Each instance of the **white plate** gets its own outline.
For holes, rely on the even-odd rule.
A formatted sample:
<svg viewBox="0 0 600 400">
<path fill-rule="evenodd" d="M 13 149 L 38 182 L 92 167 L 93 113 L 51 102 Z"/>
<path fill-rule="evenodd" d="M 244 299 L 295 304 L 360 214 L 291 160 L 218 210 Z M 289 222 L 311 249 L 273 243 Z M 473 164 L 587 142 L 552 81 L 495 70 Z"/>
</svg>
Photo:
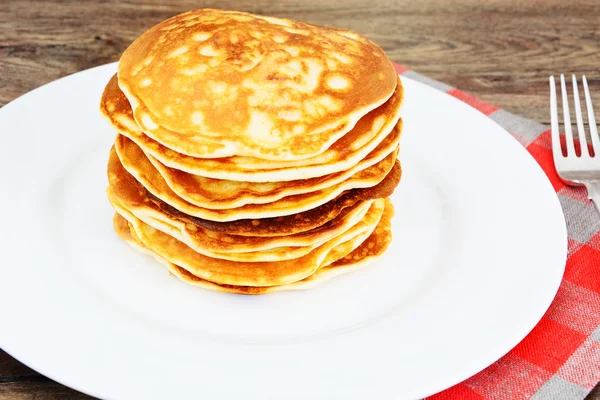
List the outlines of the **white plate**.
<svg viewBox="0 0 600 400">
<path fill-rule="evenodd" d="M 2 228 L 0 232 L 0 303 L 4 305 L 0 321 L 0 347 L 39 372 L 78 390 L 104 398 L 259 398 L 418 398 L 442 390 L 480 371 L 510 350 L 535 326 L 553 299 L 563 274 L 567 249 L 566 229 L 558 200 L 545 175 L 530 155 L 505 131 L 477 111 L 449 96 L 405 77 L 404 128 L 401 153 L 404 176 L 393 198 L 397 211 L 393 221 L 393 243 L 382 260 L 311 290 L 252 297 L 217 293 L 189 286 L 169 275 L 164 267 L 133 251 L 112 232 L 112 212 L 105 195 L 105 167 L 114 132 L 97 111 L 102 89 L 117 67 L 113 64 L 82 72 L 44 86 L 0 109 L 0 151 Z"/>
</svg>

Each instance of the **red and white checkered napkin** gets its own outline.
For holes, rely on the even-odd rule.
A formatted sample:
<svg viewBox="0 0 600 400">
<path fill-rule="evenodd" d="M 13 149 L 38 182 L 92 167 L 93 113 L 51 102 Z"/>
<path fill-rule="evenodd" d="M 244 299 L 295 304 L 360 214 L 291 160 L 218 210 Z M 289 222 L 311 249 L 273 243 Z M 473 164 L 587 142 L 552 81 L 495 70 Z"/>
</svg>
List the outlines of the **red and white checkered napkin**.
<svg viewBox="0 0 600 400">
<path fill-rule="evenodd" d="M 446 92 L 482 112 L 504 128 L 522 144 L 542 167 L 556 191 L 564 212 L 568 230 L 568 258 L 565 274 L 555 299 L 541 321 L 525 339 L 500 360 L 478 374 L 455 386 L 428 398 L 432 400 L 509 399 L 583 399 L 600 380 L 600 217 L 587 197 L 585 189 L 566 186 L 559 180 L 554 167 L 551 149 L 551 139 L 549 127 L 510 113 L 484 102 L 447 85 L 396 65 L 396 69 L 400 74 Z"/>
</svg>

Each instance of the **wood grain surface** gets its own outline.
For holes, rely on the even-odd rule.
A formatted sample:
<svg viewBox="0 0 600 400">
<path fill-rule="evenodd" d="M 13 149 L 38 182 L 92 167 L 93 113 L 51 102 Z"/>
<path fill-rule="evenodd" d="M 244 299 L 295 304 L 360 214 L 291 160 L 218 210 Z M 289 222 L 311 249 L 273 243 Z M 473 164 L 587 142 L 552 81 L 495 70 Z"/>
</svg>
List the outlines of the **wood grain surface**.
<svg viewBox="0 0 600 400">
<path fill-rule="evenodd" d="M 551 0 L 429 0 L 419 1 L 397 0 L 251 0 L 114 1 L 34 1 L 0 0 L 0 106 L 36 87 L 71 73 L 117 60 L 128 44 L 149 27 L 171 16 L 190 9 L 206 7 L 233 9 L 302 20 L 313 23 L 353 30 L 371 39 L 384 48 L 391 59 L 432 78 L 440 80 L 507 110 L 544 123 L 549 123 L 548 100 L 548 75 L 562 73 L 587 74 L 597 104 L 595 117 L 600 121 L 600 4 L 598 0 L 577 1 Z M 87 397 L 52 381 L 24 366 L 0 350 L 0 399 L 70 399 Z"/>
</svg>

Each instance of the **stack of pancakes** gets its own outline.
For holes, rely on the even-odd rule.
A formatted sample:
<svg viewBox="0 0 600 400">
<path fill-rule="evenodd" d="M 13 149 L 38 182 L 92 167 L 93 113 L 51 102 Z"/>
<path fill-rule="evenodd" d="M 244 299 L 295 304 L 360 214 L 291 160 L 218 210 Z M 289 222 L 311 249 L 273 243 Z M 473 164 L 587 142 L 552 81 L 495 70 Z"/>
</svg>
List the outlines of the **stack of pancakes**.
<svg viewBox="0 0 600 400">
<path fill-rule="evenodd" d="M 116 212 L 113 222 L 118 235 L 139 250 L 150 254 L 165 264 L 173 275 L 198 286 L 236 293 L 254 294 L 308 287 L 327 278 L 355 268 L 384 253 L 391 239 L 392 203 L 387 199 L 399 182 L 401 174 L 398 153 L 401 124 L 399 112 L 403 97 L 402 85 L 392 65 L 378 46 L 354 33 L 282 19 L 218 10 L 195 10 L 166 20 L 141 35 L 123 54 L 118 71 L 105 88 L 100 109 L 118 132 L 108 163 L 108 197 Z"/>
</svg>

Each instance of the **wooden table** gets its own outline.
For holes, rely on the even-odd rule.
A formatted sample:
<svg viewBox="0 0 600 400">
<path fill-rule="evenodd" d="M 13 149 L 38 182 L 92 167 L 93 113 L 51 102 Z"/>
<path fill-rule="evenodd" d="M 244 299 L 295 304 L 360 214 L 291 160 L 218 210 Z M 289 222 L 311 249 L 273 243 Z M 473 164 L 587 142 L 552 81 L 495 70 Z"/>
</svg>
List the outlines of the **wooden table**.
<svg viewBox="0 0 600 400">
<path fill-rule="evenodd" d="M 547 76 L 561 72 L 587 74 L 597 103 L 596 118 L 600 120 L 600 3 L 596 0 L 575 1 L 553 0 L 522 1 L 510 0 L 432 0 L 420 1 L 396 0 L 231 0 L 133 1 L 33 1 L 3 0 L 0 4 L 0 106 L 38 86 L 74 72 L 117 60 L 127 45 L 146 29 L 168 17 L 193 8 L 212 7 L 235 9 L 308 21 L 314 23 L 353 30 L 371 39 L 383 47 L 391 59 L 431 77 L 440 80 L 507 110 L 544 123 L 549 123 Z M 0 350 L 0 398 L 19 399 L 35 398 L 54 399 L 87 397 L 51 381 L 24 366 Z"/>
</svg>

